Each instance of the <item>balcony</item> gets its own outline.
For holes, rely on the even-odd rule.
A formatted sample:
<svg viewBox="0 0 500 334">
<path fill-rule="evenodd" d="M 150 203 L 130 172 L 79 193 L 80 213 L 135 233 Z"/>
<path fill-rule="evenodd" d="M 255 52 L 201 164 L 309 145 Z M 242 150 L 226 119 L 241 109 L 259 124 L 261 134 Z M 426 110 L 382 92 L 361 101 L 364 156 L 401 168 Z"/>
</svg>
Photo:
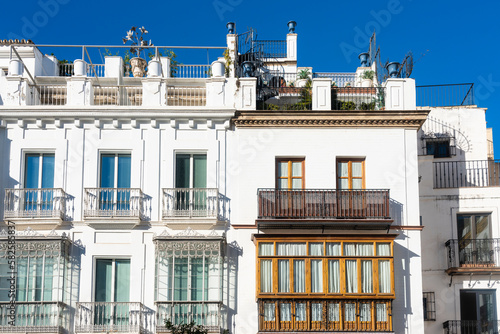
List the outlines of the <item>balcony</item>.
<svg viewBox="0 0 500 334">
<path fill-rule="evenodd" d="M 221 333 L 222 321 L 221 314 L 222 302 L 212 301 L 214 302 L 190 301 L 192 302 L 184 301 L 182 302 L 156 302 L 157 310 L 157 320 L 156 333 L 169 333 L 165 326 L 165 321 L 170 320 L 174 325 L 183 324 L 188 324 L 193 322 L 197 325 L 205 327 L 209 333 Z"/>
<path fill-rule="evenodd" d="M 434 189 L 449 188 L 474 187 L 496 187 L 500 186 L 500 160 L 472 160 L 468 161 L 456 161 L 434 162 Z"/>
<path fill-rule="evenodd" d="M 99 221 L 109 227 L 109 220 L 129 221 L 134 226 L 146 219 L 147 205 L 147 199 L 140 188 L 85 188 L 84 209 L 84 218 L 87 220 L 94 220 L 93 224 L 99 225 Z"/>
<path fill-rule="evenodd" d="M 385 300 L 294 300 L 277 300 L 267 299 L 258 301 L 259 313 L 259 332 L 263 333 L 268 332 L 283 332 L 287 331 L 298 332 L 392 332 L 392 324 L 391 301 Z"/>
<path fill-rule="evenodd" d="M 20 189 L 5 189 L 4 212 L 4 219 L 20 221 L 21 224 L 23 220 L 31 220 L 26 223 L 32 223 L 33 220 L 46 221 L 44 222 L 55 221 L 57 226 L 66 218 L 66 207 L 67 195 L 61 188 L 51 188 L 29 189 L 22 188 Z"/>
<path fill-rule="evenodd" d="M 5 333 L 57 333 L 59 334 L 66 333 L 69 328 L 69 310 L 67 305 L 61 302 L 23 302 L 15 301 L 15 315 L 12 319 L 8 314 L 12 314 L 11 304 L 8 302 L 0 302 L 0 332 Z M 14 325 L 11 324 L 13 320 Z"/>
<path fill-rule="evenodd" d="M 311 189 L 298 190 L 284 189 L 258 189 L 258 217 L 257 222 L 260 227 L 275 227 L 280 228 L 297 226 L 303 228 L 309 226 L 328 225 L 349 226 L 353 225 L 374 228 L 387 228 L 391 223 L 389 208 L 389 190 L 345 190 Z"/>
<path fill-rule="evenodd" d="M 162 216 L 164 220 L 168 220 L 169 224 L 177 222 L 183 224 L 188 220 L 191 222 L 196 220 L 219 222 L 223 222 L 228 220 L 228 203 L 227 199 L 224 195 L 220 194 L 217 188 L 165 188 L 163 191 L 163 209 Z"/>
<path fill-rule="evenodd" d="M 75 333 L 115 332 L 124 333 L 153 333 L 155 324 L 154 311 L 146 307 L 142 303 L 134 302 L 86 302 L 77 304 L 76 308 Z"/>
<path fill-rule="evenodd" d="M 370 110 L 380 110 L 385 108 L 385 95 L 386 87 L 333 87 L 331 90 L 331 110 L 341 110 L 350 111 L 354 110 L 358 111 L 363 110 L 367 111 Z"/>
<path fill-rule="evenodd" d="M 443 323 L 444 334 L 469 334 L 492 333 L 498 333 L 500 326 L 500 321 L 494 320 L 488 321 L 466 320 L 450 320 Z"/>
<path fill-rule="evenodd" d="M 485 274 L 494 273 L 500 273 L 500 239 L 462 239 L 460 240 L 454 239 L 446 241 L 445 245 L 447 249 L 448 265 L 447 273 L 451 275 L 456 274 L 485 273 Z"/>
</svg>

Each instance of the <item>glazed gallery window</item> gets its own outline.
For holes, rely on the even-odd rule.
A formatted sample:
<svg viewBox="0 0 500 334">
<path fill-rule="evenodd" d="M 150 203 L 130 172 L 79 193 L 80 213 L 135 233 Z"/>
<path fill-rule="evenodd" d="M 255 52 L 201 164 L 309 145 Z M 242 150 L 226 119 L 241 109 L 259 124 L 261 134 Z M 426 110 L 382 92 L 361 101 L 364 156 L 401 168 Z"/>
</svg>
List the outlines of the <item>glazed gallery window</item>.
<svg viewBox="0 0 500 334">
<path fill-rule="evenodd" d="M 304 178 L 304 170 L 305 160 L 302 158 L 277 158 L 276 161 L 276 189 L 304 189 L 305 185 Z"/>
<path fill-rule="evenodd" d="M 337 159 L 337 188 L 345 190 L 352 189 L 364 189 L 364 167 L 365 163 L 364 159 L 349 159 Z"/>
<path fill-rule="evenodd" d="M 336 294 L 340 295 L 369 294 L 378 295 L 393 294 L 393 268 L 392 243 L 388 241 L 380 242 L 343 241 L 333 242 L 272 242 L 258 241 L 258 278 L 260 295 L 301 294 L 309 295 L 320 294 Z"/>
<path fill-rule="evenodd" d="M 460 264 L 462 265 L 466 264 L 475 265 L 483 264 L 487 265 L 495 262 L 494 255 L 494 243 L 491 237 L 491 223 L 490 214 L 457 214 L 457 229 L 459 253 Z"/>
<path fill-rule="evenodd" d="M 25 192 L 24 205 L 24 209 L 28 211 L 48 210 L 52 210 L 53 206 L 54 171 L 54 162 L 55 157 L 54 153 L 27 153 L 25 157 L 24 184 Z"/>
</svg>

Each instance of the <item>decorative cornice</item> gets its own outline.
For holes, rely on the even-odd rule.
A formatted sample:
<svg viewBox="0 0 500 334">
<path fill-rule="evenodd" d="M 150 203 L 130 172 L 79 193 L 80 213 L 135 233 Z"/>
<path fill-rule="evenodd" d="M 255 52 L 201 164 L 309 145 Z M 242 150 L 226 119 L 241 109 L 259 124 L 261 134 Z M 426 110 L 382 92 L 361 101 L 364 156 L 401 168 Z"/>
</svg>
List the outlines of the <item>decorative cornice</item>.
<svg viewBox="0 0 500 334">
<path fill-rule="evenodd" d="M 233 120 L 236 127 L 398 127 L 419 129 L 425 121 L 427 117 L 428 111 L 381 111 L 357 113 L 351 113 L 332 111 L 320 113 L 316 112 L 305 113 L 287 112 L 274 113 L 260 112 L 239 112 Z"/>
</svg>

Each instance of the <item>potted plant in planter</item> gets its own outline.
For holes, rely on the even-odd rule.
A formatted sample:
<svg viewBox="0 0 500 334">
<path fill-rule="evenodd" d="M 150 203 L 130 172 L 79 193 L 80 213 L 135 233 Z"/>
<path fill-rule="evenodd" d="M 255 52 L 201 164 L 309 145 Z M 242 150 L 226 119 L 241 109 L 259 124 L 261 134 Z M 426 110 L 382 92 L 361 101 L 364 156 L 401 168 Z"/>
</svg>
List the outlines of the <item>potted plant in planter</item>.
<svg viewBox="0 0 500 334">
<path fill-rule="evenodd" d="M 130 52 L 136 56 L 130 59 L 130 63 L 132 71 L 134 77 L 143 77 L 145 73 L 145 69 L 147 62 L 145 59 L 140 57 L 141 52 L 145 49 L 144 46 L 153 46 L 150 40 L 149 42 L 144 40 L 143 36 L 149 33 L 144 27 L 138 28 L 134 26 L 127 32 L 127 36 L 123 37 L 123 42 L 125 45 L 128 41 L 132 41 L 131 45 Z"/>
<path fill-rule="evenodd" d="M 372 87 L 373 83 L 374 75 L 375 74 L 373 70 L 367 70 L 366 72 L 365 70 L 361 76 L 361 87 Z"/>
<path fill-rule="evenodd" d="M 310 73 L 308 69 L 303 69 L 298 72 L 298 78 L 296 81 L 296 87 L 305 87 L 308 81 L 310 81 Z"/>
</svg>

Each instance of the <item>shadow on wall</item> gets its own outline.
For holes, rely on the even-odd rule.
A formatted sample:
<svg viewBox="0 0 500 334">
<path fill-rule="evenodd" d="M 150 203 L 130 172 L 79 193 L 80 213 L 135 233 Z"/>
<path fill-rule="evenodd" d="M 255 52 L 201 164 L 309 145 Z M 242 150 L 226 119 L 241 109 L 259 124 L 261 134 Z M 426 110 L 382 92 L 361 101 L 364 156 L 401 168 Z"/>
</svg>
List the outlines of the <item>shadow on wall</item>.
<svg viewBox="0 0 500 334">
<path fill-rule="evenodd" d="M 423 315 L 414 314 L 411 306 L 412 302 L 412 287 L 410 267 L 410 260 L 419 256 L 400 244 L 396 242 L 394 244 L 394 279 L 396 298 L 393 304 L 393 328 L 395 333 L 403 333 L 408 331 L 409 326 L 408 319 L 408 315 L 415 317 L 423 317 Z M 408 240 L 408 236 L 401 234 L 394 240 L 404 243 Z M 402 319 L 401 315 L 404 315 L 404 321 L 401 321 Z M 417 298 L 422 298 L 422 296 L 413 296 Z M 419 331 L 414 328 L 411 329 Z"/>
<path fill-rule="evenodd" d="M 238 283 L 237 276 L 239 264 L 239 259 L 243 254 L 243 250 L 239 244 L 235 240 L 227 245 L 227 271 L 226 279 L 227 295 L 224 299 L 227 306 L 226 312 L 227 316 L 226 323 L 230 332 L 235 333 L 235 317 L 237 313 L 237 297 Z"/>
<path fill-rule="evenodd" d="M 85 255 L 86 249 L 83 245 L 81 240 L 77 240 L 72 243 L 72 247 L 70 251 L 68 274 L 65 278 L 67 281 L 65 285 L 65 295 L 64 302 L 69 306 L 69 310 L 70 314 L 69 318 L 72 323 L 69 324 L 69 328 L 74 328 L 74 322 L 76 318 L 76 304 L 79 300 L 79 289 L 81 277 L 81 259 L 82 255 Z"/>
<path fill-rule="evenodd" d="M 2 176 L 3 183 L 1 188 L 4 189 L 11 188 L 15 188 L 20 182 L 10 177 L 10 160 L 11 142 L 13 141 L 7 138 L 7 128 L 0 128 L 0 142 L 3 145 L 0 145 L 0 157 L 4 157 L 0 161 L 0 173 L 3 177 Z M 0 192 L 0 203 L 5 203 L 5 190 Z M 2 211 L 2 213 L 5 212 L 5 206 Z"/>
<path fill-rule="evenodd" d="M 394 220 L 393 225 L 399 226 L 402 225 L 403 219 L 403 204 L 393 199 L 390 199 L 389 202 L 390 217 Z"/>
</svg>

